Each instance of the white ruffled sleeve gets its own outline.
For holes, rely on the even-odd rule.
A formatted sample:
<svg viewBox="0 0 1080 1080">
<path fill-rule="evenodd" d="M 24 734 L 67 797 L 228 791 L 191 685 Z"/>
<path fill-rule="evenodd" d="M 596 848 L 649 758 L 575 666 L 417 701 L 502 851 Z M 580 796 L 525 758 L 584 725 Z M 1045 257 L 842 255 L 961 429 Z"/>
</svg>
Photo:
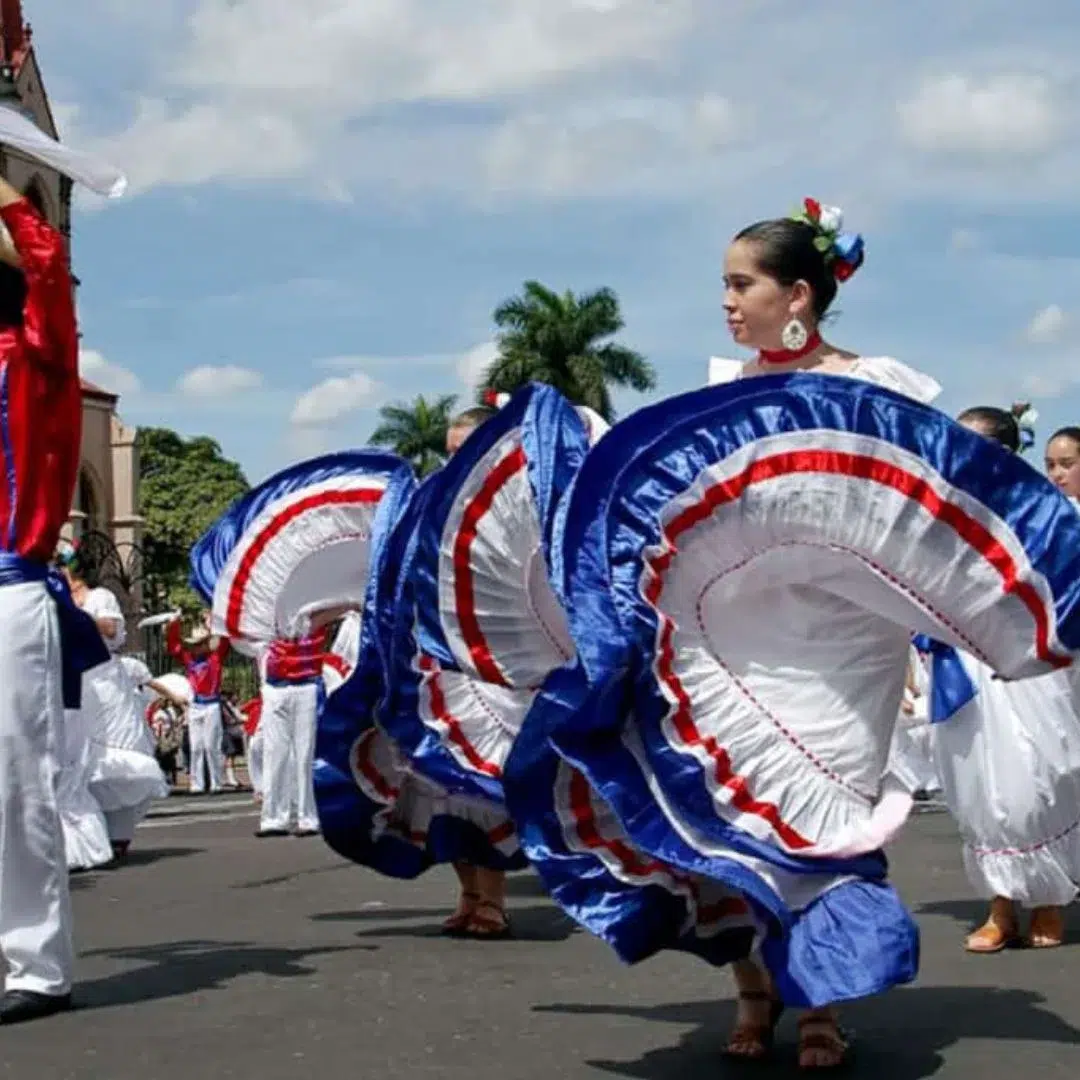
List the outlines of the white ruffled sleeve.
<svg viewBox="0 0 1080 1080">
<path fill-rule="evenodd" d="M 923 404 L 931 404 L 941 393 L 942 387 L 935 379 L 890 357 L 873 357 L 869 358 L 859 358 L 847 374 L 851 377 L 862 379 L 911 398 Z"/>
</svg>

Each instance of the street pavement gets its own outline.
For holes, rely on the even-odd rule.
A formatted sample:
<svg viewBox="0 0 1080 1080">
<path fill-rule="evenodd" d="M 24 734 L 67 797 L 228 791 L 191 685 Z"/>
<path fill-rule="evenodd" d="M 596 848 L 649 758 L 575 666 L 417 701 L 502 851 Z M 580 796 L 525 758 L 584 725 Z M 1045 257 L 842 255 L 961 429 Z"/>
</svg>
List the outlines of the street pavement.
<svg viewBox="0 0 1080 1080">
<path fill-rule="evenodd" d="M 607 1078 L 710 1080 L 737 1075 L 794 1077 L 794 1022 L 783 1023 L 776 1066 L 729 1067 L 719 1055 L 733 1012 L 730 977 L 687 957 L 665 955 L 631 969 L 621 965 L 602 943 L 575 929 L 548 901 L 531 874 L 518 875 L 509 883 L 516 941 L 477 943 L 443 940 L 437 930 L 455 895 L 451 875 L 440 870 L 411 883 L 388 881 L 339 860 L 317 839 L 255 840 L 253 806 L 244 795 L 169 799 L 141 829 L 127 865 L 74 879 L 79 949 L 77 1012 L 0 1032 L 0 1076 L 52 1080 L 206 1080 L 257 1077 L 261 1080 L 564 1080 Z M 858 1038 L 857 1077 L 905 1080 L 932 1076 L 968 1080 L 1037 1080 L 1080 1076 L 1080 951 L 1076 943 L 1052 952 L 1017 950 L 991 957 L 967 956 L 960 947 L 965 930 L 983 912 L 968 898 L 954 829 L 946 814 L 917 815 L 892 855 L 895 877 L 924 931 L 922 973 L 918 985 L 848 1008 L 844 1014 Z M 1080 943 L 1080 918 L 1072 917 L 1072 941 Z"/>
</svg>

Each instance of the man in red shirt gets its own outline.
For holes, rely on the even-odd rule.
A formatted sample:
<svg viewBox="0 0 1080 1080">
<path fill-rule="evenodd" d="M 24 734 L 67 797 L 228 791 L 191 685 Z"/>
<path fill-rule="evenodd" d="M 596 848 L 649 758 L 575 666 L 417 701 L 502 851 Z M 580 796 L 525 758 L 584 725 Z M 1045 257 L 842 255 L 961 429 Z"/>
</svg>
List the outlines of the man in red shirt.
<svg viewBox="0 0 1080 1080">
<path fill-rule="evenodd" d="M 273 641 L 262 652 L 259 663 L 262 679 L 262 808 L 260 826 L 255 835 L 261 838 L 287 836 L 295 820 L 295 836 L 307 837 L 319 834 L 319 824 L 314 792 L 314 760 L 319 703 L 323 689 L 323 668 L 329 656 L 327 642 L 329 624 L 355 610 L 355 605 L 343 605 L 309 616 L 306 635 Z"/>
<path fill-rule="evenodd" d="M 213 646 L 211 632 L 205 627 L 199 628 L 186 639 L 182 638 L 179 617 L 167 624 L 166 647 L 170 655 L 184 667 L 186 676 L 193 690 L 193 700 L 188 710 L 189 760 L 189 794 L 204 793 L 207 773 L 211 795 L 223 791 L 224 756 L 223 751 L 223 724 L 221 706 L 221 689 L 224 661 L 230 649 L 229 638 L 221 637 Z"/>
<path fill-rule="evenodd" d="M 72 286 L 64 240 L 17 191 L 0 178 L 0 349 L 0 853 L 0 951 L 8 969 L 0 1006 L 0 1023 L 18 1023 L 70 1008 L 74 957 L 70 902 L 63 834 L 56 801 L 57 747 L 62 731 L 64 701 L 75 704 L 82 670 L 108 658 L 99 634 L 87 626 L 49 566 L 70 509 L 79 463 L 81 432 L 81 393 L 78 369 L 78 344 Z"/>
</svg>

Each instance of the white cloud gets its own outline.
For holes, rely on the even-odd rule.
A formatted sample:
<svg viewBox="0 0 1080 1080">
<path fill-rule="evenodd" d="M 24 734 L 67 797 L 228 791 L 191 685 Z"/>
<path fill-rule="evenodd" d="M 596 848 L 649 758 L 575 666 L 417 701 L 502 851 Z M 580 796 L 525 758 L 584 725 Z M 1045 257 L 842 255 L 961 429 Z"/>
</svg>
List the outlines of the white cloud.
<svg viewBox="0 0 1080 1080">
<path fill-rule="evenodd" d="M 369 0 L 362 4 L 346 0 L 197 0 L 182 20 L 177 12 L 169 58 L 163 62 L 168 85 L 138 98 L 135 117 L 123 131 L 96 143 L 99 150 L 124 164 L 134 193 L 160 185 L 297 178 L 313 181 L 323 197 L 345 198 L 346 186 L 333 172 L 346 147 L 366 156 L 372 145 L 371 134 L 356 125 L 386 107 L 440 101 L 472 103 L 570 83 L 578 76 L 629 61 L 642 69 L 661 62 L 692 23 L 696 0 L 622 0 L 605 3 L 567 0 Z"/>
<path fill-rule="evenodd" d="M 456 364 L 456 372 L 467 391 L 471 394 L 477 390 L 487 371 L 498 355 L 498 348 L 494 342 L 486 342 L 474 347 L 461 355 Z"/>
<path fill-rule="evenodd" d="M 1025 373 L 1021 381 L 1024 394 L 1032 399 L 1045 401 L 1057 399 L 1063 394 L 1072 390 L 1080 383 L 1080 366 L 1075 357 L 1058 357 L 1051 363 L 1047 363 L 1043 368 Z"/>
<path fill-rule="evenodd" d="M 262 375 L 256 371 L 232 365 L 218 366 L 202 365 L 188 371 L 177 381 L 176 388 L 183 394 L 194 397 L 215 398 L 260 388 L 263 383 Z"/>
<path fill-rule="evenodd" d="M 1036 312 L 1027 329 L 1026 336 L 1029 342 L 1040 345 L 1048 345 L 1058 343 L 1062 338 L 1069 322 L 1069 318 L 1062 308 L 1057 305 L 1049 305 Z"/>
<path fill-rule="evenodd" d="M 336 376 L 324 380 L 304 393 L 297 401 L 291 415 L 291 424 L 302 426 L 333 423 L 358 410 L 373 404 L 378 391 L 378 385 L 367 373 L 355 372 L 346 376 Z"/>
<path fill-rule="evenodd" d="M 913 96 L 899 105 L 898 110 L 902 133 L 911 145 L 921 151 L 946 154 L 1011 156 L 1044 152 L 1054 146 L 1062 124 L 1050 81 L 1040 75 L 1001 74 L 979 79 L 958 73 L 925 79 Z"/>
<path fill-rule="evenodd" d="M 966 253 L 978 249 L 981 243 L 981 238 L 976 231 L 964 228 L 955 228 L 949 237 L 949 250 L 955 253 Z"/>
<path fill-rule="evenodd" d="M 119 365 L 110 362 L 97 350 L 81 348 L 79 354 L 79 370 L 82 377 L 109 392 L 120 395 L 137 393 L 141 387 L 140 381 L 134 372 Z"/>
<path fill-rule="evenodd" d="M 697 167 L 710 155 L 734 140 L 739 129 L 735 104 L 718 95 L 708 94 L 688 102 L 669 98 L 611 98 L 575 108 L 512 116 L 490 138 L 484 150 L 486 186 L 493 190 L 531 191 L 543 194 L 562 194 L 656 186 L 658 173 L 666 174 L 679 167 Z"/>
<path fill-rule="evenodd" d="M 1056 139 L 1068 127 L 1077 87 L 1032 73 L 1066 71 L 1072 61 L 1061 22 L 1071 11 L 1059 0 L 1036 16 L 1006 0 L 984 0 L 977 25 L 966 6 L 918 0 L 871 5 L 852 0 L 804 9 L 740 0 L 333 0 L 173 0 L 149 22 L 134 115 L 106 136 L 80 131 L 71 137 L 124 166 L 135 194 L 160 186 L 277 183 L 306 198 L 395 202 L 413 208 L 429 193 L 488 206 L 496 200 L 605 196 L 705 198 L 732 217 L 788 205 L 808 184 L 824 198 L 885 215 L 894 204 L 929 194 L 960 195 L 970 202 L 1019 203 L 1073 198 L 1079 154 Z M 933 73 L 912 86 L 911 55 Z M 1026 156 L 1045 152 L 1050 157 L 1018 177 Z M 761 79 L 763 56 L 772 74 Z"/>
</svg>

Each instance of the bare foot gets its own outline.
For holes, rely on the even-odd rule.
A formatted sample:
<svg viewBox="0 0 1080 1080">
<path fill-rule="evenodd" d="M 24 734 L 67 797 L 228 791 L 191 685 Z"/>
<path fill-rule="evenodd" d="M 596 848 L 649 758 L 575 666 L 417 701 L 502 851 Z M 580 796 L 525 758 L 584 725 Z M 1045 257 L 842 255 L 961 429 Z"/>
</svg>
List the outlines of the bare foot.
<svg viewBox="0 0 1080 1080">
<path fill-rule="evenodd" d="M 745 1061 L 760 1061 L 769 1056 L 773 1048 L 775 1031 L 784 1007 L 770 992 L 764 990 L 752 991 L 740 991 L 738 996 L 736 1022 L 724 1050 L 725 1056 Z"/>
<path fill-rule="evenodd" d="M 1063 912 L 1059 907 L 1048 906 L 1033 909 L 1028 939 L 1029 946 L 1033 948 L 1051 948 L 1063 945 L 1065 930 Z"/>
<path fill-rule="evenodd" d="M 806 1012 L 798 1021 L 799 1033 L 799 1068 L 807 1070 L 833 1070 L 843 1067 L 848 1063 L 851 1045 L 840 1030 L 835 1013 L 831 1008 Z"/>
</svg>

